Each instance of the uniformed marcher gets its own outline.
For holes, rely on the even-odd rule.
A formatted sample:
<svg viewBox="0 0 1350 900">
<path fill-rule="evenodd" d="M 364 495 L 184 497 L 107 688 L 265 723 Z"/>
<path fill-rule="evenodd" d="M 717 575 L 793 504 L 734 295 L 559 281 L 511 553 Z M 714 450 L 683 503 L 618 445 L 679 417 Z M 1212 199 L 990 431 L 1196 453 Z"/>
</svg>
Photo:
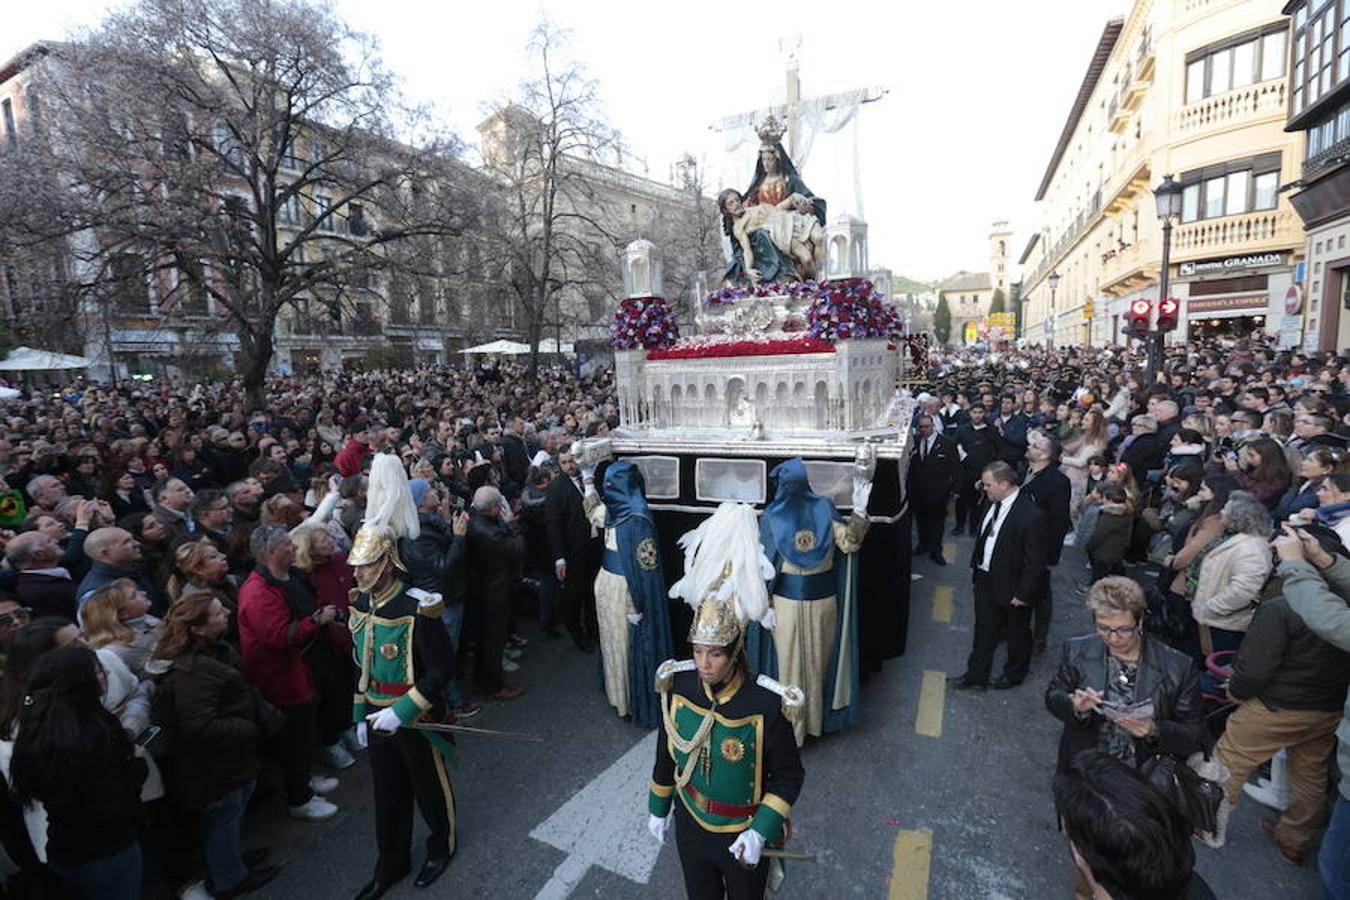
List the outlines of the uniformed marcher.
<svg viewBox="0 0 1350 900">
<path fill-rule="evenodd" d="M 440 595 L 405 586 L 406 575 L 392 532 L 383 525 L 365 525 L 358 532 L 348 561 L 354 566 L 357 589 L 352 592 L 349 623 L 360 673 L 353 711 L 360 741 L 368 740 L 375 798 L 378 859 L 373 879 L 357 894 L 357 900 L 375 900 L 411 871 L 412 816 L 414 799 L 429 829 L 425 862 L 414 883 L 418 887 L 428 886 L 444 872 L 456 847 L 455 800 L 446 761 L 452 749 L 445 736 L 414 729 L 417 722 L 448 722 L 442 692 L 453 667 L 453 652 L 441 618 L 443 604 Z"/>
<path fill-rule="evenodd" d="M 662 720 L 648 802 L 650 831 L 657 840 L 663 840 L 673 810 L 676 838 L 688 896 L 693 900 L 757 900 L 763 896 L 770 873 L 770 860 L 763 855 L 766 846 L 780 846 L 788 835 L 791 807 L 801 791 L 804 773 L 789 716 L 801 716 L 803 692 L 762 675 L 755 681 L 749 673 L 744 650 L 744 621 L 749 615 L 738 601 L 741 588 L 765 592 L 759 569 L 769 563 L 752 559 L 745 577 L 734 577 L 727 562 L 724 576 L 701 592 L 689 638 L 694 648 L 694 660 L 668 661 L 659 668 L 655 685 L 661 699 Z M 753 510 L 749 511 L 746 537 L 737 542 L 758 555 Z M 712 552 L 725 552 L 725 541 L 704 540 Z M 767 610 L 767 596 L 749 601 L 752 609 Z"/>
</svg>

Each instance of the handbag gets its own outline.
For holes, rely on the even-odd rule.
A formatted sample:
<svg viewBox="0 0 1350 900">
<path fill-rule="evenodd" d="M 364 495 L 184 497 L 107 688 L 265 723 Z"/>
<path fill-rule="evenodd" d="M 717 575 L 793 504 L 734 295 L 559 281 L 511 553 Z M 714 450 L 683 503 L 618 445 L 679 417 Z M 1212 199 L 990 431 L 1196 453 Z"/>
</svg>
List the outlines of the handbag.
<svg viewBox="0 0 1350 900">
<path fill-rule="evenodd" d="M 1186 763 L 1169 754 L 1158 753 L 1144 762 L 1138 769 L 1152 785 L 1168 797 L 1196 832 L 1214 832 L 1217 826 L 1218 811 L 1225 794 L 1218 783 L 1202 777 Z"/>
</svg>

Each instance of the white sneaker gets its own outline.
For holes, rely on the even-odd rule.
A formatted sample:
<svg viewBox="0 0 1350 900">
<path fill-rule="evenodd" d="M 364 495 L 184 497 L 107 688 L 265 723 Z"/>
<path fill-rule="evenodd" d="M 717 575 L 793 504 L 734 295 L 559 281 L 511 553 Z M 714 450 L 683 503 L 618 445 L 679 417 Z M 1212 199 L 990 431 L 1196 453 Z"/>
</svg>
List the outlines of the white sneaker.
<svg viewBox="0 0 1350 900">
<path fill-rule="evenodd" d="M 1281 812 L 1287 809 L 1289 802 L 1288 792 L 1278 790 L 1269 779 L 1260 778 L 1257 782 L 1244 784 L 1243 792 L 1257 802 L 1270 808 Z"/>
<path fill-rule="evenodd" d="M 322 755 L 325 764 L 334 769 L 341 770 L 355 765 L 356 760 L 344 746 L 340 739 L 338 743 L 323 748 Z"/>
<path fill-rule="evenodd" d="M 1076 542 L 1076 535 L 1072 532 L 1068 532 L 1063 539 L 1063 546 L 1070 547 L 1075 546 Z"/>
<path fill-rule="evenodd" d="M 212 900 L 212 895 L 206 888 L 205 881 L 199 880 L 183 888 L 179 895 L 180 900 Z"/>
<path fill-rule="evenodd" d="M 504 652 L 504 656 L 512 660 L 519 660 L 523 655 L 523 651 L 516 648 L 508 648 Z"/>
<path fill-rule="evenodd" d="M 300 806 L 292 806 L 289 810 L 291 817 L 297 819 L 315 821 L 321 820 L 331 817 L 338 811 L 338 807 L 316 794 L 306 803 Z"/>
<path fill-rule="evenodd" d="M 338 780 L 335 778 L 319 776 L 312 776 L 309 782 L 309 787 L 315 794 L 324 795 L 336 790 L 339 784 Z"/>
<path fill-rule="evenodd" d="M 520 666 L 509 658 L 503 657 L 502 664 L 503 672 L 512 673 L 519 671 Z"/>
</svg>

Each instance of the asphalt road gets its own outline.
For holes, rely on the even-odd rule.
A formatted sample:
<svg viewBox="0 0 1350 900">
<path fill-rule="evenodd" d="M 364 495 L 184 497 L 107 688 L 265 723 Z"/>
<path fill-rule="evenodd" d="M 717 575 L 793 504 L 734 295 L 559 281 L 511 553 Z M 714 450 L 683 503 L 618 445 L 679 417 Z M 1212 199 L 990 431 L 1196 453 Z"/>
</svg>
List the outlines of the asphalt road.
<svg viewBox="0 0 1350 900">
<path fill-rule="evenodd" d="M 1087 577 L 1079 551 L 1067 549 L 1055 579 L 1056 613 L 1049 652 L 1035 660 L 1029 681 L 1016 690 L 980 694 L 942 693 L 940 675 L 960 673 L 970 644 L 969 539 L 948 543 L 949 566 L 916 560 L 909 649 L 864 687 L 865 724 L 853 731 L 808 742 L 803 754 L 808 778 L 794 813 L 794 850 L 816 856 L 816 863 L 791 863 L 780 896 L 966 900 L 1069 897 L 1070 860 L 1056 828 L 1049 792 L 1059 728 L 1040 697 L 1063 639 L 1086 632 L 1091 619 L 1073 597 L 1072 582 Z M 544 734 L 545 745 L 480 738 L 463 738 L 453 775 L 458 804 L 460 847 L 447 874 L 429 891 L 402 884 L 389 897 L 610 898 L 677 898 L 685 896 L 672 839 L 659 849 L 642 829 L 649 769 L 643 730 L 614 716 L 603 699 L 595 656 L 582 656 L 565 640 L 547 640 L 526 630 L 531 639 L 514 680 L 529 691 L 521 700 L 489 708 L 470 724 Z M 288 822 L 276 794 L 249 815 L 245 845 L 267 842 L 286 864 L 282 875 L 258 896 L 296 900 L 351 897 L 370 876 L 375 857 L 369 773 L 364 760 L 341 775 L 338 815 L 323 823 Z M 1256 825 L 1269 811 L 1247 800 L 1233 813 L 1228 846 L 1219 852 L 1196 843 L 1199 870 L 1220 898 L 1308 900 L 1322 896 L 1315 871 L 1286 864 Z M 420 864 L 421 822 L 414 838 L 414 865 Z"/>
</svg>

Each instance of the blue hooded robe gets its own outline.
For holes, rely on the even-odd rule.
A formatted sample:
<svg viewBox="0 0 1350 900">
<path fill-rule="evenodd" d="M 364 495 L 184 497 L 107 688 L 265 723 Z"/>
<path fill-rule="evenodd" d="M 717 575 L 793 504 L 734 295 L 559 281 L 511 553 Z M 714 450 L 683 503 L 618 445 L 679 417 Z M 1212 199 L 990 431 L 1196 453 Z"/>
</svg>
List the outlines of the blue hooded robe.
<svg viewBox="0 0 1350 900">
<path fill-rule="evenodd" d="M 824 691 L 822 730 L 829 733 L 855 725 L 860 719 L 857 574 L 857 554 L 839 553 L 834 543 L 833 523 L 842 520 L 831 501 L 812 492 L 803 461 L 796 457 L 777 466 L 769 475 L 775 490 L 761 517 L 761 545 L 777 572 L 769 585 L 769 595 L 806 601 L 836 596 L 836 638 L 822 684 L 799 685 L 805 691 Z M 747 631 L 747 657 L 752 672 L 777 677 L 779 669 L 773 633 L 752 622 Z M 782 573 L 785 560 L 804 570 L 821 566 L 831 551 L 835 552 L 832 571 L 808 576 Z M 834 708 L 835 684 L 842 678 L 850 685 L 849 704 Z M 840 653 L 846 647 L 852 661 L 847 672 L 839 672 Z M 807 531 L 815 538 L 808 542 L 798 538 Z"/>
<path fill-rule="evenodd" d="M 645 485 L 640 469 L 629 461 L 621 460 L 607 467 L 603 480 L 603 496 L 606 509 L 605 527 L 613 529 L 618 551 L 605 551 L 604 568 L 625 578 L 634 609 L 643 616 L 638 625 L 628 625 L 629 653 L 629 693 L 634 722 L 649 728 L 657 727 L 661 719 L 660 699 L 654 688 L 656 667 L 672 656 L 669 614 L 666 597 L 666 585 L 660 560 L 659 543 L 652 515 L 645 498 Z"/>
</svg>

